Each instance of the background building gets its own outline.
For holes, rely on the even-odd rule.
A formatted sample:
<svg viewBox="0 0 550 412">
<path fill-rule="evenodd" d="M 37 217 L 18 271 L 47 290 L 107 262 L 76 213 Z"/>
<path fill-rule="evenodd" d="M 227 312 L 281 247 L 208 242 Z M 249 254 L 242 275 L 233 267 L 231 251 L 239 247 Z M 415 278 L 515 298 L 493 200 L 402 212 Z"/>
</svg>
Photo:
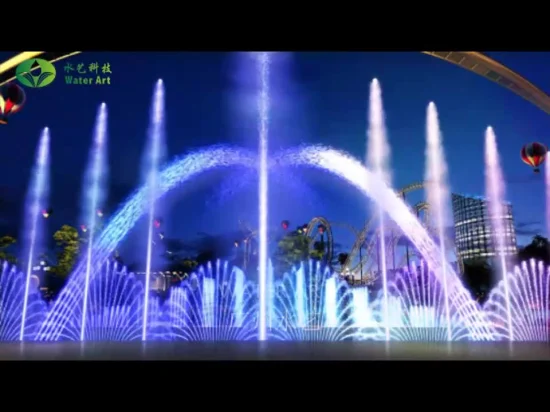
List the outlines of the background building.
<svg viewBox="0 0 550 412">
<path fill-rule="evenodd" d="M 461 264 L 465 261 L 476 259 L 485 259 L 490 260 L 496 256 L 496 248 L 493 241 L 491 220 L 487 210 L 487 200 L 481 197 L 452 194 L 452 204 L 455 233 L 455 242 L 458 260 Z M 517 252 L 517 243 L 511 202 L 505 202 L 503 205 L 504 216 L 501 217 L 504 229 L 504 256 L 514 256 Z"/>
</svg>

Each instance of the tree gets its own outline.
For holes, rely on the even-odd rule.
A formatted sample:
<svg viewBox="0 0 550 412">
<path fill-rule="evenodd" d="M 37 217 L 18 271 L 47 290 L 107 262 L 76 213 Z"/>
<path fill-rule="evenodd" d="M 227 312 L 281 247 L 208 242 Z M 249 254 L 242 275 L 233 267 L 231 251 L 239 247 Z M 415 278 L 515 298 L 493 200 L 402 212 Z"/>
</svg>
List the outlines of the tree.
<svg viewBox="0 0 550 412">
<path fill-rule="evenodd" d="M 488 296 L 488 293 L 494 285 L 494 280 L 492 268 L 486 260 L 473 260 L 471 261 L 464 262 L 464 267 L 463 280 L 466 287 L 471 293 L 474 298 L 480 303 L 484 303 Z"/>
<path fill-rule="evenodd" d="M 531 259 L 535 259 L 537 261 L 542 261 L 546 264 L 550 264 L 550 245 L 548 239 L 540 235 L 535 235 L 532 240 L 531 243 L 522 248 L 519 249 L 517 256 L 519 262 L 526 261 Z"/>
<path fill-rule="evenodd" d="M 303 227 L 298 227 L 296 230 L 286 235 L 278 241 L 276 250 L 272 257 L 275 273 L 279 275 L 289 272 L 292 267 L 301 263 L 309 259 L 321 260 L 325 254 L 325 250 L 326 246 L 323 242 L 319 241 L 314 242 L 310 251 L 311 240 L 304 232 Z"/>
<path fill-rule="evenodd" d="M 10 263 L 16 263 L 17 260 L 15 256 L 7 251 L 10 247 L 11 247 L 16 243 L 16 239 L 14 237 L 8 236 L 4 236 L 0 238 L 0 261 L 6 261 Z"/>
<path fill-rule="evenodd" d="M 57 253 L 57 265 L 51 269 L 58 276 L 65 278 L 70 274 L 79 256 L 81 248 L 82 240 L 77 229 L 68 225 L 63 225 L 59 230 L 54 233 L 54 239 L 56 243 Z"/>
</svg>

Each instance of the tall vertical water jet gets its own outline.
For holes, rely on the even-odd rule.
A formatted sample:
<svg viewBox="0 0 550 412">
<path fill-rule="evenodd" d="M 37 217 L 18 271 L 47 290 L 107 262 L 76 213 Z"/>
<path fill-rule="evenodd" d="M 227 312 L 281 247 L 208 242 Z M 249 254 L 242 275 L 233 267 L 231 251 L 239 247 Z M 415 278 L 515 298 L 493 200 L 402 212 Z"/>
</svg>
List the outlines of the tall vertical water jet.
<svg viewBox="0 0 550 412">
<path fill-rule="evenodd" d="M 337 280 L 335 276 L 332 276 L 325 281 L 325 292 L 324 296 L 325 300 L 324 304 L 325 312 L 325 326 L 331 328 L 338 327 L 338 297 Z"/>
<path fill-rule="evenodd" d="M 107 168 L 106 156 L 107 148 L 107 106 L 103 102 L 98 109 L 94 130 L 92 147 L 90 152 L 87 170 L 85 175 L 84 188 L 83 205 L 85 228 L 88 233 L 85 278 L 80 338 L 83 342 L 85 338 L 86 322 L 88 311 L 88 305 L 90 281 L 92 268 L 92 256 L 94 236 L 97 228 L 98 211 L 100 210 L 105 199 L 105 188 Z"/>
<path fill-rule="evenodd" d="M 262 341 L 267 339 L 267 298 L 268 258 L 267 241 L 268 197 L 268 139 L 269 117 L 269 73 L 270 57 L 269 53 L 263 52 L 258 54 L 257 59 L 259 78 L 258 117 L 259 147 L 259 324 L 258 339 Z"/>
<path fill-rule="evenodd" d="M 505 189 L 503 175 L 501 168 L 496 138 L 493 128 L 489 126 L 486 131 L 485 136 L 485 179 L 488 210 L 492 227 L 493 244 L 496 254 L 500 259 L 500 266 L 504 289 L 506 306 L 509 340 L 513 342 L 513 329 L 510 302 L 510 298 L 507 267 L 506 262 L 504 215 L 504 207 Z"/>
<path fill-rule="evenodd" d="M 148 146 L 146 154 L 148 162 L 146 162 L 147 170 L 148 206 L 149 204 L 148 217 L 148 228 L 145 279 L 142 333 L 142 341 L 146 341 L 148 328 L 149 308 L 150 281 L 151 275 L 152 254 L 154 230 L 155 203 L 157 196 L 159 180 L 158 171 L 163 150 L 164 134 L 165 91 L 162 79 L 158 79 L 155 87 L 151 112 L 150 125 L 148 133 Z"/>
<path fill-rule="evenodd" d="M 367 146 L 367 165 L 372 171 L 383 179 L 385 183 L 391 186 L 391 177 L 389 170 L 390 148 L 387 139 L 381 89 L 380 85 L 377 79 L 373 79 L 370 86 L 369 111 L 369 120 Z M 388 311 L 388 287 L 385 236 L 385 230 L 384 213 L 382 208 L 378 206 L 380 241 L 380 266 L 378 269 L 381 273 L 383 285 L 383 318 L 386 340 L 390 341 L 390 331 Z"/>
<path fill-rule="evenodd" d="M 43 232 L 41 226 L 41 210 L 47 207 L 49 184 L 49 156 L 50 134 L 49 130 L 46 126 L 43 130 L 40 138 L 36 161 L 25 205 L 25 237 L 27 244 L 25 249 L 27 260 L 27 264 L 21 323 L 20 332 L 20 342 L 24 340 L 28 305 L 29 303 L 29 294 L 33 265 L 36 251 L 41 245 Z"/>
<path fill-rule="evenodd" d="M 448 205 L 449 191 L 447 179 L 447 166 L 442 141 L 437 109 L 434 103 L 430 102 L 427 109 L 426 138 L 426 160 L 425 181 L 429 182 L 426 188 L 428 205 L 430 205 L 439 239 L 441 262 L 446 262 L 445 229 L 448 223 Z M 445 314 L 447 325 L 447 335 L 448 341 L 452 341 L 452 329 L 449 296 L 448 275 L 446 265 L 441 264 L 442 272 L 445 310 Z"/>
</svg>

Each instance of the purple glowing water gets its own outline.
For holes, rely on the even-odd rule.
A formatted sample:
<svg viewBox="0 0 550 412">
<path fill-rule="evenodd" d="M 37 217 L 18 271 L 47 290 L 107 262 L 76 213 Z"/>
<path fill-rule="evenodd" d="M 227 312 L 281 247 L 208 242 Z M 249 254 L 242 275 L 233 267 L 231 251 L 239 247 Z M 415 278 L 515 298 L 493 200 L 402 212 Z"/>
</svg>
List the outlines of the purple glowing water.
<svg viewBox="0 0 550 412">
<path fill-rule="evenodd" d="M 544 166 L 545 174 L 545 210 L 546 214 L 545 217 L 546 223 L 547 235 L 550 236 L 550 164 L 548 158 Z"/>
<path fill-rule="evenodd" d="M 357 160 L 333 149 L 313 146 L 282 152 L 272 157 L 272 161 L 281 167 L 310 166 L 331 172 L 354 186 L 384 209 L 425 258 L 441 282 L 441 266 L 448 264 L 441 260 L 440 251 L 416 217 L 411 212 L 405 203 L 376 175 L 370 172 Z M 168 191 L 202 173 L 215 168 L 239 165 L 251 168 L 257 168 L 257 158 L 247 151 L 216 147 L 195 152 L 175 161 L 163 170 L 159 177 L 157 199 Z M 114 216 L 95 243 L 94 250 L 94 264 L 103 264 L 119 243 L 142 215 L 148 212 L 148 194 L 147 187 L 143 187 L 133 194 Z M 47 324 L 40 329 L 41 336 L 47 336 L 54 340 L 64 328 L 64 320 L 68 317 L 66 313 L 81 304 L 85 263 L 80 262 L 63 290 L 49 315 Z M 466 326 L 480 339 L 492 336 L 492 330 L 484 322 L 484 315 L 473 301 L 450 266 L 447 267 L 450 300 L 459 310 L 461 317 L 469 322 Z"/>
<path fill-rule="evenodd" d="M 322 270 L 319 262 L 304 262 L 298 267 L 293 269 L 274 284 L 274 300 L 269 339 L 277 340 L 322 341 L 334 341 L 359 339 L 360 329 L 355 326 L 353 314 L 353 296 L 346 282 L 339 279 L 326 269 Z"/>
<path fill-rule="evenodd" d="M 488 127 L 485 136 L 485 173 L 488 211 L 492 227 L 493 243 L 496 253 L 500 260 L 500 267 L 507 306 L 507 328 L 509 335 L 508 337 L 510 341 L 514 341 L 514 331 L 512 321 L 512 316 L 509 297 L 508 274 L 506 262 L 506 257 L 507 253 L 505 239 L 505 211 L 504 206 L 505 190 L 503 174 L 501 169 L 496 137 L 492 127 Z"/>
<path fill-rule="evenodd" d="M 260 53 L 258 56 L 258 67 L 260 88 L 258 99 L 258 121 L 259 143 L 259 201 L 258 205 L 259 209 L 259 296 L 259 325 L 258 338 L 262 341 L 267 339 L 267 277 L 268 243 L 267 233 L 268 231 L 268 145 L 269 111 L 270 96 L 269 93 L 269 73 L 270 57 L 269 53 Z"/>
<path fill-rule="evenodd" d="M 86 222 L 88 233 L 86 256 L 86 267 L 84 285 L 84 292 L 80 336 L 80 340 L 84 341 L 85 337 L 90 279 L 92 275 L 92 256 L 94 237 L 96 231 L 97 211 L 102 208 L 105 197 L 107 178 L 107 109 L 106 103 L 102 103 L 98 109 L 94 131 L 93 140 L 93 144 L 90 154 L 87 170 L 85 176 L 83 206 L 84 214 L 83 221 Z"/>
<path fill-rule="evenodd" d="M 146 342 L 149 322 L 148 310 L 149 312 L 149 296 L 151 272 L 154 229 L 155 210 L 159 187 L 159 168 L 161 159 L 164 135 L 164 113 L 165 109 L 164 96 L 165 95 L 163 81 L 159 79 L 155 87 L 151 112 L 151 121 L 148 138 L 149 148 L 146 155 L 149 159 L 148 166 L 146 183 L 148 190 L 148 231 L 146 260 L 144 297 L 143 313 L 142 340 Z"/>
<path fill-rule="evenodd" d="M 206 268 L 201 267 L 194 273 L 170 290 L 170 297 L 162 307 L 162 317 L 160 322 L 163 326 L 163 340 L 204 341 L 235 341 L 256 340 L 258 336 L 258 302 L 256 285 L 246 280 L 243 272 L 236 267 L 230 268 L 228 263 L 217 261 L 213 265 L 209 263 Z"/>
<path fill-rule="evenodd" d="M 25 285 L 25 292 L 23 296 L 22 313 L 22 319 L 20 325 L 20 341 L 24 340 L 30 289 L 32 270 L 36 256 L 36 251 L 42 247 L 42 241 L 44 221 L 41 214 L 43 209 L 48 209 L 49 179 L 49 156 L 50 134 L 49 130 L 46 126 L 42 132 L 39 143 L 35 167 L 32 174 L 32 178 L 25 205 L 25 231 L 24 235 L 25 243 L 24 247 L 27 263 Z"/>
<path fill-rule="evenodd" d="M 140 340 L 142 335 L 144 297 L 145 295 L 142 280 L 136 278 L 134 274 L 126 272 L 126 268 L 119 268 L 116 263 L 110 262 L 103 266 L 93 268 L 94 275 L 90 280 L 88 291 L 88 302 L 85 313 L 82 305 L 73 305 L 71 300 L 65 299 L 61 300 L 55 304 L 52 310 L 56 311 L 57 316 L 49 316 L 42 327 L 43 330 L 60 329 L 57 334 L 40 333 L 37 340 L 48 341 L 54 340 L 87 341 L 125 341 Z M 150 317 L 155 325 L 158 324 L 158 301 L 151 302 Z M 82 325 L 85 325 L 84 334 L 82 334 Z M 50 322 L 57 322 L 57 325 L 51 325 Z M 78 297 L 82 297 L 81 291 Z"/>
<path fill-rule="evenodd" d="M 521 266 L 515 268 L 514 273 L 508 274 L 506 281 L 502 280 L 493 290 L 484 306 L 486 312 L 497 333 L 497 339 L 506 340 L 513 336 L 514 341 L 550 341 L 550 268 L 544 266 L 542 262 L 537 263 L 532 260 L 528 262 L 523 262 Z M 513 327 L 513 334 L 509 329 Z"/>
<path fill-rule="evenodd" d="M 431 208 L 432 215 L 435 217 L 435 227 L 438 233 L 440 252 L 440 260 L 445 262 L 446 258 L 445 231 L 449 221 L 448 217 L 449 213 L 448 203 L 450 194 L 447 179 L 447 166 L 444 153 L 437 109 L 434 103 L 430 102 L 427 109 L 426 136 L 426 163 L 425 180 L 429 183 L 426 188 L 427 200 Z M 453 340 L 453 329 L 450 308 L 446 265 L 442 266 L 443 299 L 445 310 L 445 316 L 447 323 L 447 341 Z"/>
<path fill-rule="evenodd" d="M 438 281 L 442 282 L 443 265 L 446 265 L 450 301 L 459 309 L 461 318 L 466 320 L 471 333 L 480 339 L 490 339 L 493 331 L 487 324 L 483 313 L 471 298 L 454 271 L 444 259 L 442 262 L 440 251 L 428 234 L 426 230 L 401 199 L 376 175 L 365 168 L 355 159 L 336 150 L 323 147 L 308 147 L 286 151 L 279 156 L 279 164 L 284 165 L 299 165 L 316 167 L 338 175 L 361 191 L 365 195 L 374 200 L 389 216 L 399 227 L 425 259 L 428 265 L 435 274 Z"/>
<path fill-rule="evenodd" d="M 376 176 L 387 184 L 391 186 L 391 177 L 389 171 L 390 148 L 388 142 L 385 124 L 385 117 L 383 107 L 381 86 L 376 78 L 371 83 L 370 89 L 369 110 L 369 126 L 367 136 L 367 163 Z M 384 319 L 388 319 L 388 314 L 387 265 L 386 256 L 384 210 L 382 205 L 378 203 L 379 229 L 380 236 L 379 239 L 380 261 L 381 267 L 377 269 L 381 272 L 383 287 L 383 308 L 385 314 Z M 387 324 L 385 328 L 386 341 L 390 339 L 390 330 Z"/>
<path fill-rule="evenodd" d="M 257 164 L 255 156 L 247 151 L 221 147 L 217 147 L 194 152 L 176 161 L 164 169 L 159 180 L 159 189 L 156 193 L 157 199 L 170 190 L 200 174 L 219 167 L 241 165 L 255 170 Z M 149 192 L 146 185 L 137 190 L 112 218 L 94 243 L 93 264 L 96 267 L 102 266 L 131 228 L 133 228 L 139 218 L 149 212 Z M 75 268 L 65 287 L 60 294 L 48 316 L 48 321 L 41 327 L 40 334 L 41 339 L 56 340 L 65 328 L 65 322 L 71 318 L 70 312 L 76 310 L 81 304 L 83 298 L 84 280 L 86 261 L 80 261 Z"/>
<path fill-rule="evenodd" d="M 469 320 L 463 319 L 459 309 L 450 303 L 443 284 L 422 261 L 419 265 L 413 264 L 410 272 L 406 269 L 398 274 L 390 281 L 388 286 L 390 298 L 390 311 L 388 322 L 391 326 L 392 340 L 407 341 L 455 341 L 468 340 L 472 338 L 467 325 L 476 323 L 475 317 Z M 375 313 L 382 313 L 375 304 Z"/>
<path fill-rule="evenodd" d="M 45 303 L 41 298 L 38 288 L 38 278 L 33 276 L 28 288 L 26 285 L 26 277 L 23 273 L 19 272 L 15 266 L 11 266 L 6 262 L 1 262 L 0 275 L 0 342 L 5 341 L 12 341 L 33 340 L 35 335 L 44 319 L 47 308 Z"/>
</svg>

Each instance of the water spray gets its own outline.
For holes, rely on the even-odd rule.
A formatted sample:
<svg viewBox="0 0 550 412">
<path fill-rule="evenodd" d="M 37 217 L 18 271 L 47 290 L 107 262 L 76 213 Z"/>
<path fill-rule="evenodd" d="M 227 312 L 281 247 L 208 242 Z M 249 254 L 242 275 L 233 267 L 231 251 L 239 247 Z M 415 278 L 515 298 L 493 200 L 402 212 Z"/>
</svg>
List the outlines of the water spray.
<svg viewBox="0 0 550 412">
<path fill-rule="evenodd" d="M 487 197 L 489 215 L 491 219 L 495 251 L 500 258 L 500 263 L 505 295 L 509 340 L 510 342 L 514 341 L 513 327 L 511 309 L 507 267 L 505 251 L 506 244 L 505 240 L 504 215 L 505 211 L 503 207 L 505 194 L 505 189 L 503 175 L 501 168 L 496 138 L 493 128 L 489 126 L 486 131 L 485 136 L 485 173 Z"/>
<path fill-rule="evenodd" d="M 35 167 L 26 203 L 26 218 L 28 222 L 29 244 L 28 249 L 26 279 L 19 340 L 24 341 L 29 294 L 35 250 L 41 234 L 40 228 L 41 210 L 46 206 L 49 178 L 49 156 L 50 134 L 48 127 L 43 129 L 40 139 Z"/>
<path fill-rule="evenodd" d="M 160 78 L 156 83 L 153 100 L 153 105 L 151 113 L 151 123 L 148 137 L 150 144 L 150 160 L 147 180 L 149 209 L 148 212 L 148 233 L 147 248 L 144 297 L 142 333 L 142 342 L 147 340 L 149 310 L 149 300 L 151 271 L 155 213 L 155 204 L 157 196 L 158 182 L 158 170 L 162 149 L 164 122 L 164 97 L 165 95 L 163 82 Z"/>
<path fill-rule="evenodd" d="M 447 222 L 448 209 L 447 204 L 449 193 L 447 178 L 447 167 L 442 140 L 437 109 L 434 103 L 430 102 L 427 109 L 426 140 L 427 140 L 426 153 L 426 173 L 425 180 L 429 183 L 426 189 L 428 203 L 435 212 L 436 226 L 438 232 L 443 283 L 443 287 L 447 333 L 447 340 L 452 341 L 452 327 L 449 297 L 448 275 L 446 261 L 445 229 Z"/>
<path fill-rule="evenodd" d="M 259 77 L 258 116 L 259 148 L 259 287 L 259 325 L 258 338 L 261 342 L 267 339 L 267 303 L 268 253 L 267 246 L 268 241 L 267 237 L 268 225 L 268 146 L 269 112 L 270 99 L 269 92 L 269 73 L 270 57 L 269 53 L 264 52 L 257 55 L 257 64 Z"/>
<path fill-rule="evenodd" d="M 94 236 L 97 220 L 99 213 L 104 191 L 102 184 L 105 178 L 106 167 L 107 113 L 107 107 L 105 103 L 102 103 L 99 108 L 97 114 L 93 140 L 93 144 L 90 156 L 85 185 L 90 185 L 86 189 L 84 201 L 87 225 L 85 228 L 89 232 L 87 248 L 85 280 L 83 302 L 80 336 L 80 341 L 84 341 L 85 337 L 86 323 L 88 308 L 89 291 L 92 266 L 92 256 Z"/>
<path fill-rule="evenodd" d="M 380 85 L 377 79 L 373 79 L 370 87 L 369 110 L 369 126 L 367 136 L 367 164 L 373 171 L 377 175 L 389 185 L 392 178 L 388 172 L 388 166 L 390 155 L 390 148 L 387 139 L 381 89 Z M 382 208 L 378 206 L 380 240 L 379 244 L 380 250 L 380 268 L 383 284 L 383 306 L 384 326 L 386 341 L 390 340 L 388 289 L 387 269 L 385 239 L 385 231 L 384 212 Z"/>
</svg>

